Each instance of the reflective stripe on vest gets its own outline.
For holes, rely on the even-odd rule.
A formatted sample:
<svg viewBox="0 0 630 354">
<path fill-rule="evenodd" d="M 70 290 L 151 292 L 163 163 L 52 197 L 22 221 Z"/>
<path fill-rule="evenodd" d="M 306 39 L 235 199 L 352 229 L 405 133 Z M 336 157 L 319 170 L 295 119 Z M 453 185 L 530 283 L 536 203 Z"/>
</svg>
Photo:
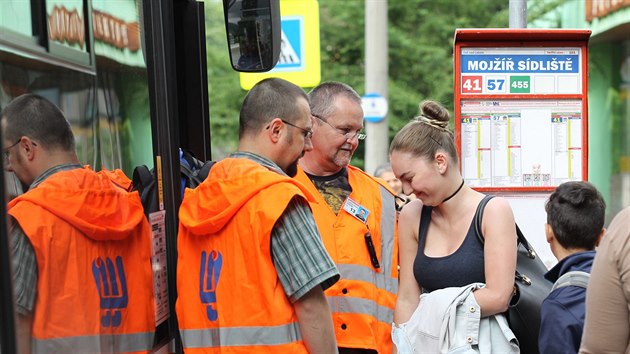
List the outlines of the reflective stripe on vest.
<svg viewBox="0 0 630 354">
<path fill-rule="evenodd" d="M 378 305 L 373 301 L 367 299 L 343 296 L 329 296 L 327 297 L 332 313 L 345 313 L 362 314 L 370 316 L 374 316 L 374 309 L 376 306 L 376 319 L 380 322 L 391 324 L 393 320 L 393 309 L 383 306 Z"/>
<path fill-rule="evenodd" d="M 379 184 L 382 208 L 380 222 L 381 246 L 381 255 L 380 259 L 381 265 L 381 270 L 382 274 L 394 274 L 392 254 L 394 254 L 394 242 L 396 213 L 395 206 L 395 200 L 391 193 L 385 188 Z M 388 292 L 397 293 L 397 279 L 396 281 L 396 290 L 391 290 L 395 288 L 385 288 Z"/>
<path fill-rule="evenodd" d="M 153 339 L 154 332 L 146 333 L 139 333 L 112 335 L 108 334 L 88 336 L 68 337 L 48 339 L 33 339 L 33 353 L 52 353 L 72 352 L 95 353 L 109 353 L 132 352 L 148 351 L 152 349 Z"/>
<path fill-rule="evenodd" d="M 398 288 L 398 280 L 386 274 L 375 272 L 372 268 L 364 266 L 351 264 L 336 264 L 341 276 L 341 279 L 350 280 L 363 281 L 361 282 L 373 283 L 380 289 L 384 289 L 394 294 L 397 294 Z"/>
<path fill-rule="evenodd" d="M 297 323 L 291 323 L 286 325 L 274 326 L 244 327 L 234 327 L 212 328 L 180 330 L 182 341 L 184 348 L 204 348 L 234 346 L 277 345 L 281 345 L 294 343 L 302 340 L 301 335 L 300 328 Z"/>
</svg>

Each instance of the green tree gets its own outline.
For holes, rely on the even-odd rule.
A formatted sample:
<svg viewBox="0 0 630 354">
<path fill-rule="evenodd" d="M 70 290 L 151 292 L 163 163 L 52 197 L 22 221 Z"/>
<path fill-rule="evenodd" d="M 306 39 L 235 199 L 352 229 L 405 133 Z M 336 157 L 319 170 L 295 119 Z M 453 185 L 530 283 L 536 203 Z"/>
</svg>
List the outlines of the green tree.
<svg viewBox="0 0 630 354">
<path fill-rule="evenodd" d="M 425 99 L 433 99 L 443 103 L 453 113 L 453 36 L 456 28 L 508 28 L 508 0 L 388 0 L 389 76 L 388 87 L 389 95 L 389 128 L 390 138 L 407 122 L 418 113 L 418 104 Z M 365 62 L 364 14 L 365 0 L 320 0 L 321 81 L 342 81 L 354 87 L 359 94 L 364 94 Z M 211 123 L 213 144 L 230 147 L 235 145 L 238 122 L 238 110 L 245 93 L 239 86 L 237 73 L 230 71 L 221 6 L 217 1 L 206 1 L 206 21 L 208 58 L 211 104 Z M 352 164 L 362 166 L 363 148 L 361 144 Z"/>
</svg>

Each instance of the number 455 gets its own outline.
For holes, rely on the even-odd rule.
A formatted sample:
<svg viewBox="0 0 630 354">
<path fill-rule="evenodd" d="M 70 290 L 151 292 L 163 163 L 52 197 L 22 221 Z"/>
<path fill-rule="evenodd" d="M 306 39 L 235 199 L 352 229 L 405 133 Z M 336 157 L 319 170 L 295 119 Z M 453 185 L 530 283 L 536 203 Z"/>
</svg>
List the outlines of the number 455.
<svg viewBox="0 0 630 354">
<path fill-rule="evenodd" d="M 489 79 L 487 83 L 487 87 L 488 91 L 502 91 L 503 89 L 503 85 L 505 81 L 504 79 Z"/>
</svg>

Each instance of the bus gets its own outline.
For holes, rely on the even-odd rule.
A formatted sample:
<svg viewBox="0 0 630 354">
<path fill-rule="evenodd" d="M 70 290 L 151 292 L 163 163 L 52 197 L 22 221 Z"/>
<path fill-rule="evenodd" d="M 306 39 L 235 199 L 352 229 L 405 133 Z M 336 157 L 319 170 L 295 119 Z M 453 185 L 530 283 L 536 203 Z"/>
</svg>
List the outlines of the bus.
<svg viewBox="0 0 630 354">
<path fill-rule="evenodd" d="M 81 163 L 92 166 L 96 170 L 121 168 L 129 177 L 134 166 L 144 164 L 155 167 L 163 187 L 160 199 L 164 214 L 163 224 L 166 247 L 162 257 L 166 288 L 165 297 L 156 306 L 156 332 L 153 352 L 181 352 L 177 323 L 174 313 L 175 299 L 175 270 L 179 203 L 181 199 L 179 181 L 179 147 L 188 150 L 202 160 L 212 159 L 206 59 L 204 2 L 189 0 L 1 0 L 0 5 L 0 110 L 14 98 L 25 93 L 36 93 L 49 99 L 63 111 L 75 134 L 77 153 Z M 238 71 L 255 72 L 271 70 L 277 62 L 280 50 L 280 25 L 279 0 L 223 0 L 226 37 L 232 67 Z M 17 353 L 16 347 L 10 255 L 7 231 L 6 202 L 26 188 L 11 173 L 1 173 L 4 202 L 1 207 L 0 267 L 3 275 L 0 281 L 0 347 L 2 353 Z"/>
</svg>

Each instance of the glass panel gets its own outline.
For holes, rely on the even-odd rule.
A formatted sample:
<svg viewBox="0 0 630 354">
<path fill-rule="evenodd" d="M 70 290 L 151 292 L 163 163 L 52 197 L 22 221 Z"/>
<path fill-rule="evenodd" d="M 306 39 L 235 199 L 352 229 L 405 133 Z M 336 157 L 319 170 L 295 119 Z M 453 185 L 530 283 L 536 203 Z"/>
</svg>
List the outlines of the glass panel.
<svg viewBox="0 0 630 354">
<path fill-rule="evenodd" d="M 83 0 L 48 0 L 46 3 L 49 40 L 66 47 L 82 52 L 87 53 L 86 39 L 88 38 L 85 32 L 85 24 L 83 4 Z"/>
<path fill-rule="evenodd" d="M 92 5 L 92 18 L 95 44 L 94 51 L 96 55 L 102 56 L 130 66 L 145 67 L 145 64 L 141 47 L 138 10 L 138 7 L 134 1 L 93 0 Z"/>
<path fill-rule="evenodd" d="M 2 0 L 0 3 L 0 27 L 28 36 L 32 36 L 31 2 L 23 0 Z M 2 33 L 3 29 L 0 29 L 0 33 Z"/>
</svg>

